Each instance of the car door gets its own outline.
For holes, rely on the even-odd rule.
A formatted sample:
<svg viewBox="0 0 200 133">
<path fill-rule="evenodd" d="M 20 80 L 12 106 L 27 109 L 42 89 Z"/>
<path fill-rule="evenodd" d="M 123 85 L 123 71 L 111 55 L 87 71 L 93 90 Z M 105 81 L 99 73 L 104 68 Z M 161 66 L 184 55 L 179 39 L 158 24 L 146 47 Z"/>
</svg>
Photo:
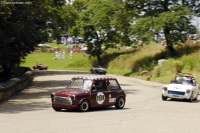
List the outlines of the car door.
<svg viewBox="0 0 200 133">
<path fill-rule="evenodd" d="M 106 83 L 105 85 L 106 81 L 104 80 L 98 80 L 98 81 L 94 81 L 91 92 L 90 101 L 91 108 L 92 107 L 97 107 L 104 106 L 108 105 L 109 101 L 109 93 L 106 87 Z M 95 85 L 95 82 L 98 83 L 96 82 L 100 82 L 99 83 Z"/>
</svg>

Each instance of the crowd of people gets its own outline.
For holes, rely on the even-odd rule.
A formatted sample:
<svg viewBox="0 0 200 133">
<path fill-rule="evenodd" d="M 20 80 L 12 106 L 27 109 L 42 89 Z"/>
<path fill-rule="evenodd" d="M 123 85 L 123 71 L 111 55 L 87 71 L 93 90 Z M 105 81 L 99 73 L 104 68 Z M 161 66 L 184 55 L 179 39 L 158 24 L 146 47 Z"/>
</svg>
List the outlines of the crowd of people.
<svg viewBox="0 0 200 133">
<path fill-rule="evenodd" d="M 66 54 L 65 51 L 66 50 L 58 51 L 60 50 L 56 50 L 54 58 L 54 60 L 61 59 L 65 59 Z M 73 50 L 70 50 L 70 58 L 73 58 Z"/>
</svg>

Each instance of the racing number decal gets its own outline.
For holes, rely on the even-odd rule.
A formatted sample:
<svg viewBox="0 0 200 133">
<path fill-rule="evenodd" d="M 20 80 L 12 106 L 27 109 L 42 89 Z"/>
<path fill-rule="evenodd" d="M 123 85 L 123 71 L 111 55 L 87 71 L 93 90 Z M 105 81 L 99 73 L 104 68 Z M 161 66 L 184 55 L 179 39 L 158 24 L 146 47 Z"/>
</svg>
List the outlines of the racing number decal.
<svg viewBox="0 0 200 133">
<path fill-rule="evenodd" d="M 102 92 L 98 92 L 96 98 L 97 103 L 99 104 L 103 104 L 103 103 L 105 100 L 105 96 Z"/>
</svg>

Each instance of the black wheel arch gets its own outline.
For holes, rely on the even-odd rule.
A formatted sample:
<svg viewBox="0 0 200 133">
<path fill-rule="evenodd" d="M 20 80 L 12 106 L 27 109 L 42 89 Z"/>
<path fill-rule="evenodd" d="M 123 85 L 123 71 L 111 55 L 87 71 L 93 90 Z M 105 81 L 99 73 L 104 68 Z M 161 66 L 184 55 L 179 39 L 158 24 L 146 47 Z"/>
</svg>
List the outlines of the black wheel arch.
<svg viewBox="0 0 200 133">
<path fill-rule="evenodd" d="M 78 105 L 78 107 L 81 103 L 81 102 L 85 100 L 88 101 L 89 105 L 89 107 L 91 107 L 90 102 L 87 98 L 83 98 L 79 100 Z"/>
<path fill-rule="evenodd" d="M 118 96 L 116 99 L 116 103 L 118 99 L 122 97 L 123 98 L 124 98 L 125 103 L 126 101 L 126 97 L 122 95 Z"/>
</svg>

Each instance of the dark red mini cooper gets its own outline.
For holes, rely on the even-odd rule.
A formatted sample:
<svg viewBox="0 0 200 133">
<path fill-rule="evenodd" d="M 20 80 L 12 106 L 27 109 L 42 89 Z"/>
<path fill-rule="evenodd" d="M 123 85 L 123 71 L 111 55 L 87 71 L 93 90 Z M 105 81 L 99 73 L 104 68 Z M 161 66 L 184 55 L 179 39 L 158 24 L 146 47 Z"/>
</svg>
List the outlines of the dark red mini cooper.
<svg viewBox="0 0 200 133">
<path fill-rule="evenodd" d="M 41 64 L 35 63 L 37 64 L 33 66 L 33 69 L 36 70 L 36 69 L 41 70 L 47 70 L 48 68 L 48 66 Z"/>
<path fill-rule="evenodd" d="M 63 109 L 69 109 L 67 110 L 73 109 L 77 109 L 82 112 L 88 111 L 90 108 L 103 107 L 111 106 L 116 105 L 114 106 L 118 109 L 122 109 L 124 107 L 126 99 L 126 95 L 122 89 L 121 88 L 116 78 L 111 77 L 107 76 L 79 76 L 81 77 L 76 77 L 72 78 L 72 79 L 68 85 L 64 90 L 56 91 L 51 94 L 52 108 L 56 111 L 60 111 Z"/>
</svg>

